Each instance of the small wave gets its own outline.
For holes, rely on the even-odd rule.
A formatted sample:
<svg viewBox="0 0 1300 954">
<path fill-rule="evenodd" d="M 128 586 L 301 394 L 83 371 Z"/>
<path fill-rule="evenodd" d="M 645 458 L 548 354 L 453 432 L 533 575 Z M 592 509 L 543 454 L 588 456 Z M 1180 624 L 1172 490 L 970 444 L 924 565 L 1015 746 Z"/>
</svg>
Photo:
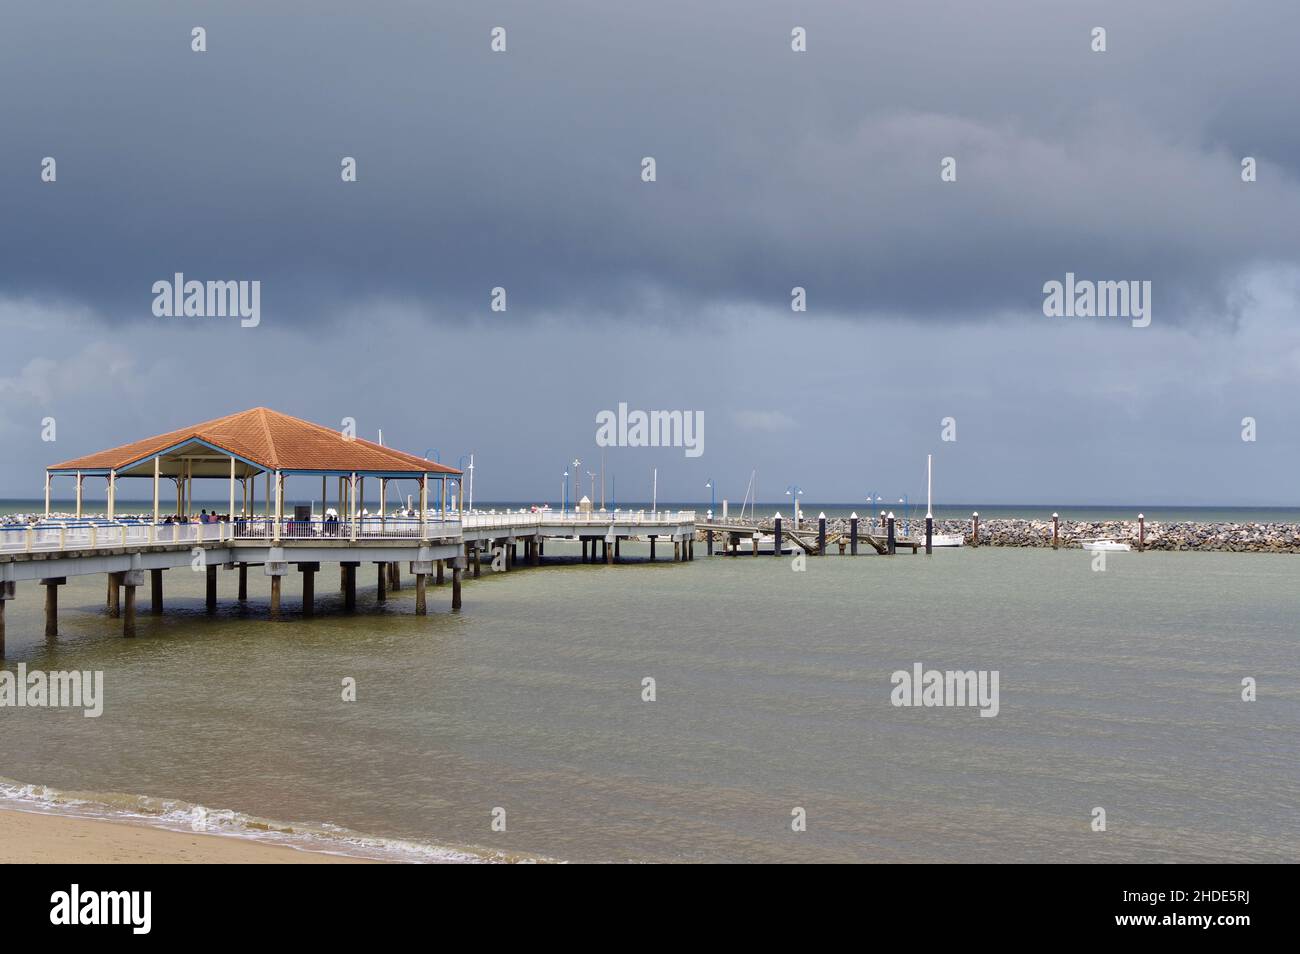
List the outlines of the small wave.
<svg viewBox="0 0 1300 954">
<path fill-rule="evenodd" d="M 459 848 L 367 835 L 327 823 L 290 823 L 264 818 L 229 809 L 219 809 L 175 799 L 120 793 L 62 791 L 43 785 L 20 782 L 0 777 L 0 808 L 93 819 L 133 822 L 167 830 L 235 837 L 307 851 L 399 863 L 534 863 L 550 860 L 540 857 L 481 848 Z"/>
</svg>

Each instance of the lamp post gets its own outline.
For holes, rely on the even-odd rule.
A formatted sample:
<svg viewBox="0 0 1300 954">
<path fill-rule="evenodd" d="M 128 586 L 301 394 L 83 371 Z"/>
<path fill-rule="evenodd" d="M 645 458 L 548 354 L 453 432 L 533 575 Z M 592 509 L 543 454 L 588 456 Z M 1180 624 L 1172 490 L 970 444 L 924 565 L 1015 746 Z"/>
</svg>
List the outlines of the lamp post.
<svg viewBox="0 0 1300 954">
<path fill-rule="evenodd" d="M 714 484 L 713 480 L 711 479 L 705 484 L 706 488 L 710 490 L 710 515 L 716 508 L 716 500 Z"/>
<path fill-rule="evenodd" d="M 905 537 L 910 537 L 910 527 L 909 508 L 908 495 L 904 494 L 899 500 L 899 503 L 903 505 L 904 518 L 903 519 L 903 532 Z"/>
<path fill-rule="evenodd" d="M 473 507 L 472 499 L 473 495 L 473 454 L 460 455 L 462 456 L 458 459 L 457 468 L 468 474 L 468 481 L 465 487 L 468 498 L 468 509 L 472 511 Z M 467 459 L 468 465 L 464 464 Z"/>
<path fill-rule="evenodd" d="M 563 474 L 563 480 L 562 503 L 561 514 L 563 518 L 567 511 L 567 502 L 569 471 L 566 469 Z"/>
<path fill-rule="evenodd" d="M 803 489 L 797 485 L 789 485 L 785 491 L 786 495 L 792 497 L 792 504 L 794 516 L 794 529 L 799 530 L 800 508 L 798 498 L 804 494 Z"/>
<path fill-rule="evenodd" d="M 576 457 L 572 463 L 574 482 L 574 493 L 580 493 L 581 485 L 581 461 Z M 577 501 L 575 501 L 575 515 L 577 512 Z"/>
</svg>

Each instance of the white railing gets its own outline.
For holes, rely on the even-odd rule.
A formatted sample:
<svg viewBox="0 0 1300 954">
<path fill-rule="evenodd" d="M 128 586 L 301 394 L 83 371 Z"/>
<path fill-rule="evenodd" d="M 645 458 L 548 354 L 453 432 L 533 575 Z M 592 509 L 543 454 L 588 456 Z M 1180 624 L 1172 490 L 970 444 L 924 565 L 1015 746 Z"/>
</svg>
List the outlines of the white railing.
<svg viewBox="0 0 1300 954">
<path fill-rule="evenodd" d="M 296 541 L 307 540 L 414 540 L 456 537 L 465 529 L 570 527 L 579 525 L 610 524 L 645 526 L 668 526 L 695 522 L 695 511 L 601 511 L 564 512 L 470 513 L 429 516 L 423 521 L 414 516 L 366 516 L 350 520 L 343 519 L 279 520 L 271 518 L 255 517 L 210 523 L 185 522 L 156 524 L 140 521 L 76 521 L 0 527 L 0 553 L 69 551 L 172 544 L 225 543 L 234 540 Z"/>
<path fill-rule="evenodd" d="M 0 553 L 53 552 L 171 544 L 222 543 L 234 540 L 264 540 L 268 541 L 382 539 L 417 540 L 459 536 L 460 524 L 454 519 L 430 518 L 422 522 L 416 517 L 385 517 L 373 516 L 354 520 L 280 520 L 278 538 L 273 518 L 238 518 L 232 522 L 201 523 L 191 522 L 169 523 L 90 521 L 0 527 Z"/>
<path fill-rule="evenodd" d="M 460 522 L 454 519 L 427 518 L 423 521 L 416 517 L 393 517 L 367 516 L 354 519 L 321 519 L 303 520 L 283 519 L 279 521 L 279 540 L 312 540 L 391 539 L 415 540 L 455 536 L 460 532 Z M 241 518 L 234 521 L 234 539 L 272 540 L 276 538 L 276 521 L 271 518 Z"/>
<path fill-rule="evenodd" d="M 578 524 L 623 524 L 663 526 L 695 522 L 695 511 L 654 511 L 598 510 L 594 511 L 565 512 L 553 511 L 506 513 L 464 513 L 461 524 L 467 529 L 485 529 L 509 527 L 529 527 L 566 526 Z"/>
</svg>

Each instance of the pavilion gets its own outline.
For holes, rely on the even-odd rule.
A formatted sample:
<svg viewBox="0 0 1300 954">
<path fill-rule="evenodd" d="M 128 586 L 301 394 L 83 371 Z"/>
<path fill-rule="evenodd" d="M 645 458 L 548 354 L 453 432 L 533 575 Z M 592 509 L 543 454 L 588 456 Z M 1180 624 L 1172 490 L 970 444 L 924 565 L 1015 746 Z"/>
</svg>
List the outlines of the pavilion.
<svg viewBox="0 0 1300 954">
<path fill-rule="evenodd" d="M 258 476 L 265 476 L 264 513 L 278 524 L 284 519 L 286 477 L 321 477 L 322 517 L 329 498 L 330 478 L 337 480 L 335 498 L 341 519 L 350 520 L 364 508 L 366 476 L 378 479 L 381 514 L 386 506 L 388 480 L 412 480 L 418 483 L 421 516 L 429 510 L 431 501 L 444 516 L 450 510 L 460 510 L 460 494 L 448 493 L 449 482 L 460 489 L 460 470 L 263 407 L 258 407 L 66 461 L 45 469 L 45 513 L 49 517 L 51 481 L 68 475 L 76 480 L 76 516 L 82 517 L 83 483 L 86 477 L 105 477 L 108 483 L 107 517 L 114 520 L 119 478 L 151 478 L 154 524 L 160 519 L 160 484 L 164 478 L 175 481 L 177 517 L 190 518 L 194 479 L 218 479 L 228 482 L 229 518 L 254 516 Z M 430 479 L 437 481 L 435 497 L 430 497 Z M 236 488 L 240 493 L 240 509 L 236 511 Z"/>
</svg>

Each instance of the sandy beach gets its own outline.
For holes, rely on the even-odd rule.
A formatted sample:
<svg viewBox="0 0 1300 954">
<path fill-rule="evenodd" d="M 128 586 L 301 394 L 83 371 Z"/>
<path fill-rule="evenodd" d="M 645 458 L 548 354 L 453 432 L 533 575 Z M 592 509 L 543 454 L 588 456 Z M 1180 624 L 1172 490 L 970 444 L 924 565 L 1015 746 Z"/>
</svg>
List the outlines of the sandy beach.
<svg viewBox="0 0 1300 954">
<path fill-rule="evenodd" d="M 68 864 L 139 863 L 225 864 L 244 863 L 299 864 L 374 863 L 364 859 L 304 851 L 288 847 L 264 844 L 237 838 L 166 830 L 128 823 L 6 810 L 0 810 L 0 863 L 64 863 Z"/>
</svg>

